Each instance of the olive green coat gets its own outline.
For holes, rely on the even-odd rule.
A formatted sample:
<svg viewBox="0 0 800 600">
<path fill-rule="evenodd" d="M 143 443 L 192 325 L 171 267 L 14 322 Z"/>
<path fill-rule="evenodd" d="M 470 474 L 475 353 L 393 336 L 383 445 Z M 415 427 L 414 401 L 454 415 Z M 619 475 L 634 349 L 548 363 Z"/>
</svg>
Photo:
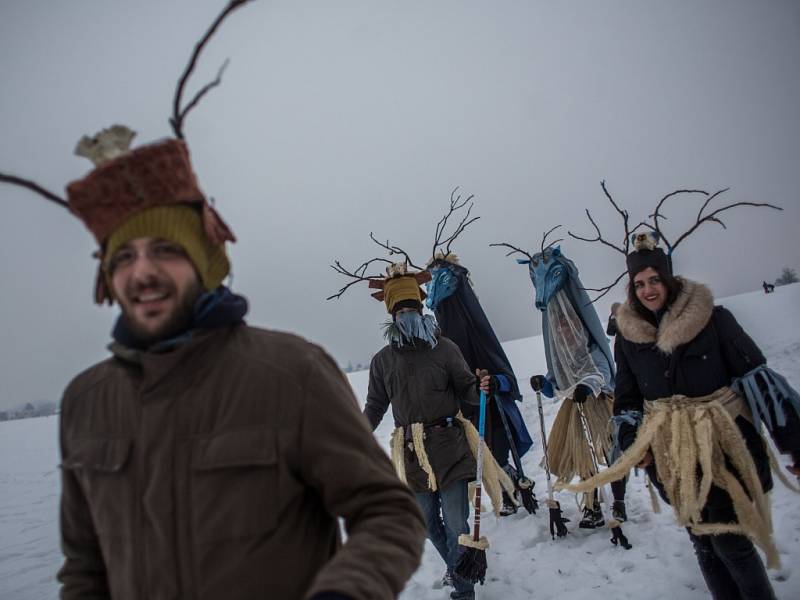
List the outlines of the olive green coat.
<svg viewBox="0 0 800 600">
<path fill-rule="evenodd" d="M 167 599 L 303 599 L 324 591 L 337 592 L 355 600 L 394 599 L 419 563 L 426 529 L 412 493 L 397 478 L 388 459 L 375 440 L 342 373 L 321 349 L 291 335 L 238 326 L 205 332 L 171 352 L 160 354 L 123 351 L 78 376 L 66 389 L 61 412 L 62 487 L 61 526 L 65 563 L 59 574 L 62 598 Z M 343 518 L 348 540 L 342 546 L 337 518 Z"/>
<path fill-rule="evenodd" d="M 421 342 L 416 347 L 388 345 L 376 354 L 371 363 L 367 399 L 364 411 L 374 430 L 391 404 L 395 426 L 402 426 L 406 431 L 411 423 L 433 424 L 458 413 L 462 402 L 478 404 L 475 374 L 470 371 L 457 345 L 447 338 L 441 336 L 435 348 Z M 476 465 L 461 424 L 450 427 L 425 427 L 425 448 L 439 487 L 446 488 L 450 483 L 464 479 L 471 480 L 475 477 Z M 419 465 L 414 453 L 404 443 L 406 475 L 409 486 L 416 492 L 428 491 L 428 478 Z"/>
</svg>

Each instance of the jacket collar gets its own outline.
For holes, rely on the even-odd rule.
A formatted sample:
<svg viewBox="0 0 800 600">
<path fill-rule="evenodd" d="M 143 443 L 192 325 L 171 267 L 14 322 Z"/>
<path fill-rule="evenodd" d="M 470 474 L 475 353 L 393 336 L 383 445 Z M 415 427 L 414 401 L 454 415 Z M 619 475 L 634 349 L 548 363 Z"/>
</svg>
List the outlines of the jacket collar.
<svg viewBox="0 0 800 600">
<path fill-rule="evenodd" d="M 140 378 L 140 391 L 144 394 L 170 377 L 183 383 L 198 376 L 200 367 L 200 358 L 212 347 L 221 347 L 225 342 L 224 338 L 231 334 L 232 328 L 217 328 L 213 329 L 197 330 L 195 334 L 169 352 L 152 352 L 128 348 L 114 341 L 109 347 L 115 358 L 136 368 Z M 191 375 L 187 375 L 187 369 L 191 370 Z"/>
<path fill-rule="evenodd" d="M 677 347 L 694 339 L 709 322 L 714 308 L 714 300 L 711 292 L 705 285 L 677 276 L 682 285 L 682 290 L 664 315 L 657 327 L 638 314 L 628 302 L 622 305 L 617 314 L 617 328 L 621 335 L 629 341 L 640 344 L 655 344 L 657 348 L 666 354 L 671 354 Z"/>
<path fill-rule="evenodd" d="M 128 324 L 124 314 L 120 314 L 112 332 L 113 342 L 110 348 L 116 355 L 125 354 L 124 349 L 135 351 L 131 355 L 138 351 L 146 351 L 152 353 L 162 353 L 169 352 L 189 341 L 197 331 L 227 327 L 244 322 L 243 318 L 248 309 L 247 300 L 242 296 L 232 293 L 227 287 L 221 286 L 212 291 L 204 293 L 197 299 L 193 308 L 193 313 L 185 331 L 181 332 L 170 339 L 162 340 L 148 346 L 139 341 L 131 330 Z"/>
</svg>

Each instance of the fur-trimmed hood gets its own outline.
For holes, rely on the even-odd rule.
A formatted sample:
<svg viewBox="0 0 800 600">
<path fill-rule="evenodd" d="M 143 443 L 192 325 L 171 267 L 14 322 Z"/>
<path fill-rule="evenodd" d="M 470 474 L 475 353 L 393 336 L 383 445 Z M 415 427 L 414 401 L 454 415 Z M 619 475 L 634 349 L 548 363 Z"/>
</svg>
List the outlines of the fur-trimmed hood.
<svg viewBox="0 0 800 600">
<path fill-rule="evenodd" d="M 656 347 L 666 354 L 671 354 L 677 347 L 694 339 L 710 321 L 714 307 L 714 298 L 709 288 L 702 284 L 676 276 L 682 286 L 681 292 L 662 318 L 660 324 L 656 327 L 637 313 L 633 307 L 627 302 L 620 306 L 617 315 L 617 327 L 620 334 L 629 341 L 640 344 L 655 343 Z"/>
</svg>

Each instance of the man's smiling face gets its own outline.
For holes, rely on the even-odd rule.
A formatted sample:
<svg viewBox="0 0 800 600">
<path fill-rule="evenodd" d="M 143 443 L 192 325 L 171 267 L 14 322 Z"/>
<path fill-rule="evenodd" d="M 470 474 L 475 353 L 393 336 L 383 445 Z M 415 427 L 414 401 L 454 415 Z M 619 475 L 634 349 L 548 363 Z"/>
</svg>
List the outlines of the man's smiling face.
<svg viewBox="0 0 800 600">
<path fill-rule="evenodd" d="M 171 337 L 183 331 L 189 325 L 194 304 L 203 289 L 194 266 L 181 246 L 173 242 L 158 238 L 143 237 L 131 240 L 119 248 L 109 260 L 113 292 L 121 307 L 132 333 L 142 341 L 152 343 Z"/>
</svg>

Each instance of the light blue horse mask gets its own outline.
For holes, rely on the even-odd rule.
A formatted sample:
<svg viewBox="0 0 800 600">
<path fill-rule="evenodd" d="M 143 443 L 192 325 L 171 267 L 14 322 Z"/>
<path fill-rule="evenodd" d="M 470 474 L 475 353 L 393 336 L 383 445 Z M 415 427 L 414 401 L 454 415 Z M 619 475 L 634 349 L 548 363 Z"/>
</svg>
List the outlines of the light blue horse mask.
<svg viewBox="0 0 800 600">
<path fill-rule="evenodd" d="M 458 289 L 459 281 L 459 276 L 454 272 L 455 266 L 439 261 L 434 264 L 429 270 L 433 278 L 426 285 L 426 294 L 427 292 L 426 305 L 431 310 L 435 312 L 441 301 L 449 297 Z"/>
<path fill-rule="evenodd" d="M 538 310 L 545 311 L 549 302 L 558 291 L 563 288 L 568 279 L 567 269 L 556 259 L 561 256 L 560 246 L 558 246 L 533 255 L 532 259 L 517 259 L 518 264 L 527 264 L 529 268 L 529 274 L 536 292 L 535 299 L 535 305 Z"/>
</svg>

